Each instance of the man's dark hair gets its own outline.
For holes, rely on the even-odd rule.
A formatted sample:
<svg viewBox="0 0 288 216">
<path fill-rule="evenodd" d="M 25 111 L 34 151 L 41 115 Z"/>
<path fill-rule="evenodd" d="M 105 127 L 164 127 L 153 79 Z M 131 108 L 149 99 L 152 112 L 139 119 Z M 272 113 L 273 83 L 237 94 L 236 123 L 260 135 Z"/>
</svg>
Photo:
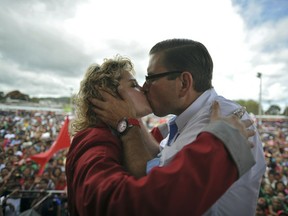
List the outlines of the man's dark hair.
<svg viewBox="0 0 288 216">
<path fill-rule="evenodd" d="M 194 81 L 194 89 L 199 92 L 203 92 L 208 89 L 212 88 L 212 82 L 213 62 L 211 57 L 208 51 L 205 46 L 201 43 L 193 40 L 187 39 L 168 39 L 158 43 L 152 47 L 149 53 L 150 55 L 154 54 L 159 53 L 163 54 L 163 60 L 162 64 L 170 70 L 182 70 L 188 71 L 192 74 Z"/>
</svg>

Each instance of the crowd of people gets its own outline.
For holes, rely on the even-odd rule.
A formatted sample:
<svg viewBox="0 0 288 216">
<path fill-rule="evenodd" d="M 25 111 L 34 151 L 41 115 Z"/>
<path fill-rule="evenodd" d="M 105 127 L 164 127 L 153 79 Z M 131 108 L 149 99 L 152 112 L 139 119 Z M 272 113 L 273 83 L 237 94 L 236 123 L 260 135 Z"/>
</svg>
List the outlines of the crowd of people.
<svg viewBox="0 0 288 216">
<path fill-rule="evenodd" d="M 266 215 L 288 215 L 288 120 L 277 120 L 269 121 L 265 120 L 260 124 L 259 130 L 263 144 L 264 151 L 267 165 L 265 176 L 263 176 L 258 200 L 257 213 L 259 216 Z"/>
<path fill-rule="evenodd" d="M 43 152 L 49 149 L 57 137 L 65 119 L 65 115 L 51 112 L 11 111 L 0 111 L 0 145 L 1 149 L 0 162 L 0 182 L 1 206 L 3 215 L 18 215 L 22 212 L 33 209 L 42 215 L 66 215 L 66 194 L 65 157 L 68 149 L 58 151 L 49 161 L 46 165 L 43 173 L 39 173 L 40 166 L 35 161 L 31 160 L 30 156 Z"/>
<path fill-rule="evenodd" d="M 67 215 L 67 198 L 66 189 L 65 160 L 68 149 L 58 151 L 47 163 L 43 174 L 38 175 L 39 165 L 34 161 L 29 156 L 43 152 L 51 147 L 57 136 L 65 119 L 65 114 L 59 114 L 51 112 L 15 111 L 0 111 L 0 145 L 1 149 L 0 158 L 0 204 L 3 215 L 17 215 L 30 209 L 34 209 L 42 215 Z M 259 195 L 257 210 L 257 215 L 288 215 L 288 121 L 263 121 L 258 125 L 267 164 L 267 170 L 263 178 Z M 148 127 L 156 124 L 166 122 L 164 118 L 155 118 L 151 116 L 145 119 Z"/>
</svg>

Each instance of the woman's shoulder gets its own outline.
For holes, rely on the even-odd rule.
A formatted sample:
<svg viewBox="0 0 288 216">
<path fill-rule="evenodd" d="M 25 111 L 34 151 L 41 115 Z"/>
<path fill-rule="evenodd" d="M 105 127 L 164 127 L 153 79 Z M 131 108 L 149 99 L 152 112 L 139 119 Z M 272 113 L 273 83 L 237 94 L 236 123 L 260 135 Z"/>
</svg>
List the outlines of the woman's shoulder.
<svg viewBox="0 0 288 216">
<path fill-rule="evenodd" d="M 71 143 L 68 154 L 67 155 L 67 161 L 71 159 L 72 158 L 77 158 L 81 156 L 82 155 L 87 153 L 87 151 L 92 152 L 89 150 L 93 149 L 93 152 L 100 152 L 105 151 L 106 148 L 111 146 L 115 146 L 120 147 L 120 139 L 116 136 L 113 133 L 108 127 L 97 127 L 93 128 L 88 128 L 83 130 L 79 132 L 72 138 Z"/>
<path fill-rule="evenodd" d="M 76 134 L 72 139 L 72 143 L 75 142 L 88 142 L 93 141 L 93 142 L 97 141 L 97 142 L 101 141 L 118 139 L 118 138 L 109 127 L 105 126 L 101 127 L 93 127 L 85 129 L 77 133 Z"/>
</svg>

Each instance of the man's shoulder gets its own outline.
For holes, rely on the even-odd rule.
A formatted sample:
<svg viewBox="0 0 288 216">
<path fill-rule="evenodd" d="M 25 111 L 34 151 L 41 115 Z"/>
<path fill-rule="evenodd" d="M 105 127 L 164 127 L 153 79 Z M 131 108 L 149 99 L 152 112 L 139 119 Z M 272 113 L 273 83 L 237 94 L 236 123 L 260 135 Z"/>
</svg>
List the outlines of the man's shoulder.
<svg viewBox="0 0 288 216">
<path fill-rule="evenodd" d="M 221 103 L 225 105 L 233 107 L 237 107 L 241 106 L 241 105 L 237 103 L 237 102 L 230 99 L 225 98 L 224 96 L 218 95 L 216 98 L 217 101 L 221 104 Z"/>
</svg>

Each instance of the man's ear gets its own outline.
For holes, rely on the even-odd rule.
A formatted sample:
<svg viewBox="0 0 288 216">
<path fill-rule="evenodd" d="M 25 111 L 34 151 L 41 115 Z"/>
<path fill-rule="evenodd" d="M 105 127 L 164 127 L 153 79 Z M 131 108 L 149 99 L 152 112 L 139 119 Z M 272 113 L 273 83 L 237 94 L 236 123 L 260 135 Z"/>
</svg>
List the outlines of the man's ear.
<svg viewBox="0 0 288 216">
<path fill-rule="evenodd" d="M 180 78 L 179 76 L 181 84 L 180 89 L 179 96 L 183 96 L 187 94 L 188 91 L 191 91 L 191 89 L 193 86 L 193 78 L 191 73 L 184 71 L 185 72 L 181 73 Z"/>
</svg>

